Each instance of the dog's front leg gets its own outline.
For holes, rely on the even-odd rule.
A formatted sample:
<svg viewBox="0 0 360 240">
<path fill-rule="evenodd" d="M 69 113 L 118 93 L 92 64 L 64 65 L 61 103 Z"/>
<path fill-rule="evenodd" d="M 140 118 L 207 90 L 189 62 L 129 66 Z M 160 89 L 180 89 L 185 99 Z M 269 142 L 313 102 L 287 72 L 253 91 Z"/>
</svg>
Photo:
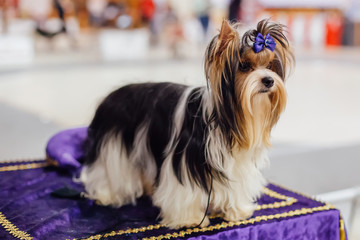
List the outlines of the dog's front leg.
<svg viewBox="0 0 360 240">
<path fill-rule="evenodd" d="M 249 202 L 245 203 L 240 203 L 236 205 L 238 206 L 227 206 L 225 210 L 225 217 L 224 215 L 225 220 L 230 221 L 236 221 L 243 220 L 247 219 L 252 216 L 257 207 L 257 204 Z"/>
<path fill-rule="evenodd" d="M 211 199 L 211 210 L 213 214 L 220 214 L 225 220 L 230 221 L 237 221 L 246 219 L 252 216 L 257 207 L 256 202 L 251 200 L 248 195 L 239 182 L 235 182 L 231 180 L 225 184 L 214 181 L 214 187 Z"/>
<path fill-rule="evenodd" d="M 206 216 L 204 220 L 201 224 L 202 219 L 204 218 L 208 194 L 195 184 L 191 186 L 187 179 L 183 179 L 183 183 L 180 183 L 174 174 L 170 161 L 165 162 L 161 171 L 160 182 L 153 195 L 153 203 L 161 209 L 160 217 L 162 218 L 161 223 L 172 229 L 176 229 L 184 227 L 190 227 L 199 226 L 200 222 L 202 227 L 208 225 L 210 220 Z"/>
</svg>

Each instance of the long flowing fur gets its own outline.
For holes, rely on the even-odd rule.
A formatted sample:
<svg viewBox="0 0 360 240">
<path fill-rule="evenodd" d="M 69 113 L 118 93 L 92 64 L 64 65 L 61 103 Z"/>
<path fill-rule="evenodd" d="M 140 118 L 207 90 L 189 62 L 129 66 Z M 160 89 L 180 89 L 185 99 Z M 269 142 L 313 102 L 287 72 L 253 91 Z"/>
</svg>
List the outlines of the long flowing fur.
<svg viewBox="0 0 360 240">
<path fill-rule="evenodd" d="M 284 26 L 267 20 L 262 20 L 255 30 L 251 30 L 242 35 L 237 30 L 237 26 L 224 21 L 219 34 L 210 42 L 205 55 L 205 74 L 208 86 L 195 88 L 171 83 L 150 83 L 129 85 L 112 92 L 100 105 L 89 128 L 88 137 L 85 148 L 87 153 L 85 164 L 80 177 L 90 198 L 95 199 L 103 205 L 121 206 L 130 203 L 135 204 L 136 198 L 144 194 L 152 196 L 154 204 L 160 208 L 161 222 L 172 228 L 199 225 L 204 215 L 210 193 L 210 211 L 223 213 L 225 219 L 234 221 L 250 217 L 256 208 L 256 202 L 266 181 L 260 171 L 268 165 L 267 149 L 270 145 L 270 136 L 271 130 L 278 120 L 286 105 L 286 93 L 284 84 L 293 62 L 293 55 L 283 31 Z M 266 48 L 255 55 L 251 45 L 257 33 L 270 34 L 277 43 L 274 53 Z M 201 226 L 206 226 L 210 221 L 206 217 Z"/>
</svg>

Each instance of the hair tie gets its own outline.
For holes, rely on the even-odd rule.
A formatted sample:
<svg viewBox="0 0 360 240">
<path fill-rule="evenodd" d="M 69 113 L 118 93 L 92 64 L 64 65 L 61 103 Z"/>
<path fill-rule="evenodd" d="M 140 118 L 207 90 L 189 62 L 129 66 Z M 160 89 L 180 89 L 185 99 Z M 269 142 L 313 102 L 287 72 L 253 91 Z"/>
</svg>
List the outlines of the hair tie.
<svg viewBox="0 0 360 240">
<path fill-rule="evenodd" d="M 257 53 L 263 50 L 264 48 L 265 47 L 272 51 L 274 51 L 276 46 L 276 42 L 275 41 L 270 35 L 271 34 L 267 34 L 265 38 L 264 37 L 261 33 L 258 33 L 256 39 L 255 37 L 255 41 L 253 45 L 253 49 L 255 53 Z"/>
</svg>

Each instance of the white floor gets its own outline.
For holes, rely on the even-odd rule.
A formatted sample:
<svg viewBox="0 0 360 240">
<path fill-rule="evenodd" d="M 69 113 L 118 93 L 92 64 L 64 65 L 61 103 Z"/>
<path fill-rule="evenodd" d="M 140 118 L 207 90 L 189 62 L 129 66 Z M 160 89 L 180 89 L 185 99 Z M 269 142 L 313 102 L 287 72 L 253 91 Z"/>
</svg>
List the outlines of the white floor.
<svg viewBox="0 0 360 240">
<path fill-rule="evenodd" d="M 68 64 L 64 63 L 39 64 L 25 71 L 2 73 L 0 81 L 0 102 L 35 114 L 65 127 L 85 125 L 89 122 L 96 106 L 107 93 L 127 83 L 150 81 L 169 81 L 194 85 L 200 85 L 205 84 L 202 65 L 202 57 L 180 60 L 154 59 L 143 61 L 105 63 L 94 61 L 78 60 L 78 62 Z M 311 145 L 331 146 L 346 145 L 350 143 L 360 143 L 360 112 L 359 108 L 360 98 L 360 50 L 349 49 L 333 52 L 331 56 L 334 60 L 328 58 L 331 53 L 327 52 L 313 58 L 310 54 L 299 54 L 297 64 L 294 73 L 287 83 L 288 95 L 288 107 L 273 132 L 273 141 L 277 142 L 296 143 Z M 48 56 L 39 56 L 41 62 L 45 62 Z"/>
</svg>

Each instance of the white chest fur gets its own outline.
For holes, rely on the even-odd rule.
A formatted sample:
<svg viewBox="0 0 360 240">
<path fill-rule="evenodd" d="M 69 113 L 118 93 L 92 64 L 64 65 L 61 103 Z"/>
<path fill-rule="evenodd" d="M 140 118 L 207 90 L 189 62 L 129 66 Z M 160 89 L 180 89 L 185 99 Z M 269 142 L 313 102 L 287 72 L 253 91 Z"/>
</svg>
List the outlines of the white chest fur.
<svg viewBox="0 0 360 240">
<path fill-rule="evenodd" d="M 224 212 L 225 216 L 228 220 L 237 220 L 246 218 L 253 213 L 256 207 L 256 200 L 260 195 L 263 188 L 266 183 L 266 181 L 261 172 L 261 170 L 268 165 L 269 161 L 267 155 L 267 149 L 264 147 L 261 147 L 248 150 L 241 150 L 235 147 L 232 152 L 232 158 L 224 162 L 224 169 L 229 179 L 227 185 L 222 184 L 215 181 L 213 187 L 212 200 L 211 202 L 213 210 Z"/>
</svg>

